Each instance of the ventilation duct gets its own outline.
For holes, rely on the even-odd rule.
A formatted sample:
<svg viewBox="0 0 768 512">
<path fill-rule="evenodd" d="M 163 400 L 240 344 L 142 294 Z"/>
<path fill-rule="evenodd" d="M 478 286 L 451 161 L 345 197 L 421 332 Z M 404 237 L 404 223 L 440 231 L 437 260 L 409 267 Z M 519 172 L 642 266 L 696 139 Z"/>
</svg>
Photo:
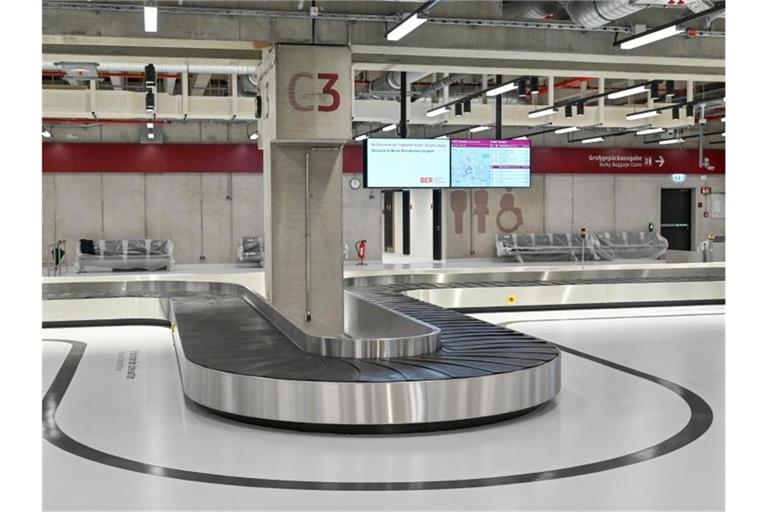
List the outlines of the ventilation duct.
<svg viewBox="0 0 768 512">
<path fill-rule="evenodd" d="M 427 97 L 445 88 L 445 87 L 462 80 L 471 78 L 472 74 L 453 74 L 436 81 L 430 85 L 418 91 L 413 97 L 412 101 Z"/>
<path fill-rule="evenodd" d="M 561 2 L 572 21 L 577 24 L 585 27 L 589 29 L 597 28 L 635 13 L 644 9 L 644 5 L 635 5 L 635 0 L 595 0 L 593 1 L 573 1 Z"/>
<path fill-rule="evenodd" d="M 555 19 L 562 20 L 569 17 L 573 23 L 592 29 L 600 27 L 644 9 L 648 5 L 642 5 L 635 0 L 574 0 L 570 1 L 507 1 L 503 2 L 502 10 L 505 17 L 511 19 Z"/>
<path fill-rule="evenodd" d="M 254 74 L 258 71 L 257 66 L 235 65 L 211 65 L 207 64 L 203 65 L 189 64 L 154 64 L 157 73 L 179 73 L 186 72 L 192 74 L 200 73 L 221 74 Z M 97 66 L 97 71 L 102 72 L 137 72 L 144 73 L 146 64 L 123 62 L 77 63 L 51 62 L 43 62 L 42 67 L 43 71 L 66 71 L 66 66 L 70 65 L 83 66 L 87 64 L 91 64 Z"/>
<path fill-rule="evenodd" d="M 245 75 L 238 75 L 238 95 L 245 97 L 254 97 L 258 95 L 258 76 L 254 74 L 249 74 Z"/>
<path fill-rule="evenodd" d="M 527 20 L 537 20 L 551 18 L 562 18 L 564 14 L 563 9 L 559 2 L 555 1 L 504 1 L 502 4 L 502 12 L 505 18 Z"/>
<path fill-rule="evenodd" d="M 370 82 L 368 92 L 373 95 L 380 94 L 400 94 L 400 82 L 401 72 L 389 72 Z M 418 72 L 408 72 L 406 75 L 406 80 L 408 84 L 418 80 L 428 75 L 430 73 Z"/>
</svg>

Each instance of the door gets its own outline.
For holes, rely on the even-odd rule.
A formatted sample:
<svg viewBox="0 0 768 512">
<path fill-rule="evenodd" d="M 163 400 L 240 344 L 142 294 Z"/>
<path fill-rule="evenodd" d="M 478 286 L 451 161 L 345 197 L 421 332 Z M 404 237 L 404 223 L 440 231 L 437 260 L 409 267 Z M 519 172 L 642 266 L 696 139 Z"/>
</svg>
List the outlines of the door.
<svg viewBox="0 0 768 512">
<path fill-rule="evenodd" d="M 693 189 L 661 189 L 661 235 L 669 241 L 669 250 L 691 251 L 692 246 L 692 203 Z"/>
<path fill-rule="evenodd" d="M 410 191 L 406 190 L 402 192 L 402 238 L 402 251 L 403 255 L 410 255 L 410 210 L 411 212 L 410 203 Z"/>
<path fill-rule="evenodd" d="M 383 213 L 384 217 L 384 242 L 385 252 L 394 252 L 393 219 L 393 205 L 394 203 L 392 191 L 383 191 L 384 205 L 384 209 Z"/>
<path fill-rule="evenodd" d="M 442 189 L 437 189 L 433 190 L 432 205 L 433 231 L 433 260 L 442 260 Z"/>
</svg>

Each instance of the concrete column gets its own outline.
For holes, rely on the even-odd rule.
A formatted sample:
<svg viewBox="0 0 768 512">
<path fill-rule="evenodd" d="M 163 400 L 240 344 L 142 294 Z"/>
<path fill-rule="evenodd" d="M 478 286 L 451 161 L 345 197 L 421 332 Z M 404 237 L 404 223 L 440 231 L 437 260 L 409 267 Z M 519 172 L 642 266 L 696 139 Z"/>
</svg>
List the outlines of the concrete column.
<svg viewBox="0 0 768 512">
<path fill-rule="evenodd" d="M 269 183 L 264 190 L 271 198 L 271 209 L 265 212 L 265 221 L 271 229 L 266 251 L 267 293 L 271 303 L 310 333 L 325 335 L 339 335 L 343 332 L 342 247 L 342 150 L 326 148 L 314 150 L 312 145 L 300 146 L 272 144 L 269 153 Z M 305 211 L 307 184 L 309 189 L 308 214 L 305 218 Z M 305 174 L 307 157 L 309 161 L 309 178 L 307 183 Z"/>
<path fill-rule="evenodd" d="M 351 58 L 348 48 L 292 45 L 277 45 L 265 58 L 266 71 L 261 88 L 266 102 L 265 118 L 260 121 L 261 143 L 264 153 L 264 187 L 267 297 L 273 305 L 306 331 L 320 336 L 339 336 L 343 334 L 342 146 L 351 136 Z"/>
</svg>

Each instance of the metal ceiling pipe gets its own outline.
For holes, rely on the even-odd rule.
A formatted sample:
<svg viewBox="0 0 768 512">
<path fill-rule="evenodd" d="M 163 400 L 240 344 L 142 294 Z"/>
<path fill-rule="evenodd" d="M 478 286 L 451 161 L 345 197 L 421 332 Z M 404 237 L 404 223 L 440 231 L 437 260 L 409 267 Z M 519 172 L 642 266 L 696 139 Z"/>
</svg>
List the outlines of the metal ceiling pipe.
<svg viewBox="0 0 768 512">
<path fill-rule="evenodd" d="M 642 10 L 646 8 L 642 5 L 635 5 L 635 0 L 605 0 L 583 1 L 571 1 L 561 1 L 561 3 L 573 22 L 589 29 L 597 28 Z"/>
<path fill-rule="evenodd" d="M 560 18 L 559 14 L 563 8 L 559 2 L 555 1 L 509 1 L 507 0 L 502 2 L 502 12 L 505 18 L 512 19 L 539 20 L 539 19 Z"/>
<path fill-rule="evenodd" d="M 434 82 L 429 86 L 417 92 L 412 98 L 413 101 L 429 96 L 439 91 L 452 84 L 471 77 L 471 74 L 453 74 Z"/>
<path fill-rule="evenodd" d="M 372 81 L 370 83 L 368 87 L 368 92 L 372 94 L 383 94 L 396 92 L 398 95 L 400 92 L 400 72 L 391 71 Z M 407 72 L 406 77 L 407 83 L 409 84 L 422 78 L 430 74 L 431 73 L 417 72 Z"/>
<path fill-rule="evenodd" d="M 184 64 L 155 64 L 156 73 L 181 73 L 186 72 L 192 74 L 200 73 L 223 74 L 253 75 L 257 73 L 257 66 L 235 65 L 206 65 Z M 100 62 L 97 67 L 98 71 L 111 72 L 139 72 L 143 73 L 145 69 L 145 64 L 138 63 L 118 62 Z M 42 66 L 44 71 L 64 71 L 63 67 L 55 65 L 53 62 L 44 62 Z"/>
</svg>

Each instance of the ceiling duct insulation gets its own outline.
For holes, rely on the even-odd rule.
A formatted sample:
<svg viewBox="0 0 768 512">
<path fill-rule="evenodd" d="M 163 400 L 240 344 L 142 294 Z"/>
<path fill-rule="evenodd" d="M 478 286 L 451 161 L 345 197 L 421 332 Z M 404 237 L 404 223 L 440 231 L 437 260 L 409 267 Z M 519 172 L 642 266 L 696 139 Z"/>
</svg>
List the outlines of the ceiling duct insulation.
<svg viewBox="0 0 768 512">
<path fill-rule="evenodd" d="M 153 64 L 157 73 L 179 73 L 186 72 L 192 74 L 200 73 L 221 74 L 254 74 L 258 71 L 257 66 L 245 65 L 230 65 L 208 64 L 201 65 L 191 64 Z M 102 72 L 144 72 L 146 64 L 131 62 L 104 62 L 96 63 L 42 62 L 42 69 L 45 71 L 66 71 L 67 66 L 84 66 L 89 64 L 97 66 L 97 71 Z"/>
<path fill-rule="evenodd" d="M 369 84 L 367 92 L 371 95 L 400 95 L 400 81 L 401 73 L 392 71 L 386 73 L 380 77 L 373 80 Z M 406 72 L 406 81 L 409 84 L 422 78 L 429 75 L 431 73 L 419 72 Z"/>
<path fill-rule="evenodd" d="M 413 97 L 412 102 L 432 95 L 445 88 L 445 87 L 463 80 L 471 78 L 474 75 L 468 74 L 453 74 L 434 82 L 430 85 L 418 91 L 416 95 Z"/>
<path fill-rule="evenodd" d="M 636 0 L 575 0 L 571 1 L 505 1 L 502 5 L 503 15 L 509 19 L 530 19 L 534 20 L 549 19 L 563 20 L 569 18 L 574 23 L 590 29 L 597 28 L 642 10 L 647 7 Z"/>
<path fill-rule="evenodd" d="M 245 75 L 238 75 L 238 95 L 245 97 L 254 97 L 258 95 L 258 75 L 254 74 L 249 74 Z"/>
<path fill-rule="evenodd" d="M 636 0 L 596 0 L 592 1 L 573 1 L 561 2 L 572 21 L 577 24 L 590 29 L 597 28 L 635 13 L 643 10 L 645 6 L 637 4 Z"/>
<path fill-rule="evenodd" d="M 509 19 L 536 20 L 565 17 L 565 13 L 560 2 L 554 1 L 507 1 L 502 1 L 502 12 L 505 18 Z"/>
</svg>

